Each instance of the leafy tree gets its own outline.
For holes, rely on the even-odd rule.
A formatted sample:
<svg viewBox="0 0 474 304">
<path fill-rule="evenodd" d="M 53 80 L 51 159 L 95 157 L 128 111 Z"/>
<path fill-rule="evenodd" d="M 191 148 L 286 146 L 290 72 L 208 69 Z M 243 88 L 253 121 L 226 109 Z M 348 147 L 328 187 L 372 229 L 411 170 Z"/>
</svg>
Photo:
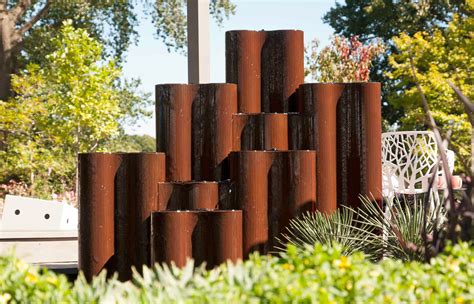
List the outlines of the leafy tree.
<svg viewBox="0 0 474 304">
<path fill-rule="evenodd" d="M 156 36 L 166 44 L 169 50 L 182 50 L 186 44 L 186 27 L 185 0 L 41 0 L 0 0 L 0 99 L 4 99 L 10 95 L 10 76 L 32 62 L 38 63 L 55 47 L 49 44 L 50 38 L 58 34 L 64 20 L 73 20 L 73 27 L 86 29 L 93 36 L 107 46 L 108 55 L 112 55 L 120 60 L 130 44 L 137 41 L 138 35 L 135 29 L 138 24 L 137 13 L 139 7 L 151 16 L 156 28 Z M 210 11 L 216 21 L 220 24 L 224 18 L 235 12 L 235 6 L 228 0 L 210 0 Z"/>
<path fill-rule="evenodd" d="M 111 152 L 156 152 L 156 141 L 154 137 L 147 135 L 130 135 L 122 133 L 121 135 L 107 142 L 104 149 Z"/>
<path fill-rule="evenodd" d="M 463 15 L 470 13 L 465 0 L 424 0 L 418 1 L 402 0 L 398 1 L 386 0 L 346 0 L 344 4 L 338 3 L 324 16 L 323 20 L 334 28 L 336 34 L 348 37 L 356 35 L 363 41 L 380 37 L 388 47 L 386 55 L 374 62 L 370 78 L 374 81 L 379 81 L 383 83 L 383 116 L 391 124 L 397 123 L 399 118 L 403 116 L 403 111 L 392 106 L 387 100 L 388 93 L 392 91 L 394 83 L 383 73 L 391 68 L 388 62 L 388 57 L 395 49 L 391 38 L 403 32 L 412 35 L 419 31 L 432 32 L 439 27 L 444 27 L 452 20 L 454 12 Z"/>
<path fill-rule="evenodd" d="M 455 93 L 448 84 L 448 79 L 464 92 L 471 100 L 474 96 L 474 85 L 472 74 L 474 67 L 474 17 L 455 14 L 452 20 L 445 29 L 436 29 L 432 33 L 418 32 L 413 35 L 403 33 L 393 39 L 398 52 L 389 56 L 389 62 L 393 70 L 386 75 L 394 81 L 396 90 L 389 96 L 390 103 L 403 109 L 406 114 L 401 120 L 402 128 L 409 130 L 425 128 L 426 122 L 424 113 L 419 95 L 414 83 L 410 60 L 412 60 L 416 70 L 417 79 L 424 91 L 433 116 L 438 124 L 446 132 L 452 130 L 451 145 L 458 154 L 466 170 L 469 168 L 470 156 L 471 126 L 463 105 L 459 102 Z"/>
<path fill-rule="evenodd" d="M 133 98 L 123 92 L 127 90 L 126 86 L 118 87 L 117 81 L 121 72 L 113 60 L 102 60 L 103 47 L 101 43 L 92 37 L 83 29 L 74 29 L 71 22 L 65 22 L 60 31 L 60 35 L 52 39 L 51 44 L 54 51 L 47 55 L 41 66 L 34 63 L 28 64 L 25 70 L 12 78 L 12 86 L 16 96 L 7 101 L 0 101 L 0 129 L 7 131 L 6 149 L 0 152 L 2 169 L 0 180 L 15 174 L 22 181 L 27 181 L 33 186 L 31 195 L 46 196 L 52 192 L 72 187 L 76 165 L 76 156 L 78 152 L 100 150 L 108 139 L 119 134 L 120 128 L 119 122 L 127 117 Z"/>
</svg>

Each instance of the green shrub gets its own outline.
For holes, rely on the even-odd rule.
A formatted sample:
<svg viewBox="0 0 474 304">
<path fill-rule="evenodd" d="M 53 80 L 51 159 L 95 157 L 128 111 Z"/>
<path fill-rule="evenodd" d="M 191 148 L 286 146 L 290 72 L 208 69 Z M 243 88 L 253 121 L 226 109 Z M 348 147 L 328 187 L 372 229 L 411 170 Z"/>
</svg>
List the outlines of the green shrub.
<svg viewBox="0 0 474 304">
<path fill-rule="evenodd" d="M 12 258 L 1 258 L 0 304 L 3 298 L 14 303 L 18 302 L 27 303 L 37 302 L 52 303 L 61 302 L 84 303 L 279 303 L 293 302 L 314 303 L 409 303 L 417 302 L 426 303 L 468 303 L 474 301 L 474 248 L 465 243 L 447 249 L 445 253 L 433 258 L 430 263 L 411 262 L 405 263 L 399 260 L 384 260 L 379 263 L 371 263 L 361 252 L 346 256 L 341 254 L 342 250 L 340 246 L 327 247 L 320 244 L 300 250 L 291 245 L 279 256 L 262 256 L 255 254 L 247 261 L 235 264 L 226 264 L 209 271 L 201 267 L 195 268 L 191 261 L 183 270 L 172 267 L 163 267 L 145 268 L 141 276 L 136 273 L 132 282 L 121 283 L 114 278 L 107 281 L 104 272 L 89 285 L 81 276 L 72 287 L 63 276 L 58 276 L 46 271 L 41 276 L 36 268 L 29 267 Z M 36 278 L 31 281 L 30 275 Z"/>
</svg>

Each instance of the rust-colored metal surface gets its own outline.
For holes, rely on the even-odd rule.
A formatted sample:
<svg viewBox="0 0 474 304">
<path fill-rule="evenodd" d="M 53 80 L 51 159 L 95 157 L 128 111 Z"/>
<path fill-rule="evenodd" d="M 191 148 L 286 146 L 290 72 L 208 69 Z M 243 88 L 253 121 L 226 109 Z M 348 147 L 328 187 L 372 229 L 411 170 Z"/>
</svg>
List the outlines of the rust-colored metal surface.
<svg viewBox="0 0 474 304">
<path fill-rule="evenodd" d="M 258 251 L 263 254 L 267 253 L 268 249 L 268 176 L 273 160 L 273 152 L 269 151 L 241 151 L 230 153 L 231 171 L 231 178 L 235 183 L 234 202 L 235 204 L 234 209 L 239 209 L 243 211 L 243 254 L 246 259 L 252 251 Z"/>
<path fill-rule="evenodd" d="M 192 180 L 199 180 L 218 181 L 228 179 L 229 175 L 228 161 L 227 156 L 232 150 L 232 114 L 237 112 L 237 85 L 223 83 L 221 84 L 203 84 L 199 85 L 198 96 L 192 107 L 192 152 L 191 156 L 192 164 Z"/>
<path fill-rule="evenodd" d="M 169 264 L 173 263 L 179 267 L 184 267 L 188 259 L 193 258 L 193 233 L 198 223 L 200 213 L 191 211 L 158 211 L 152 213 L 151 219 L 152 223 L 151 228 L 151 259 L 152 263 L 164 263 Z"/>
<path fill-rule="evenodd" d="M 314 150 L 314 140 L 313 136 L 314 132 L 314 125 L 313 118 L 310 114 L 296 113 L 287 113 L 288 121 L 288 150 Z"/>
<path fill-rule="evenodd" d="M 156 184 L 165 180 L 165 153 L 121 153 L 122 161 L 115 179 L 115 255 L 117 263 L 114 270 L 118 272 L 119 279 L 123 281 L 131 279 L 132 273 L 131 267 L 135 266 L 140 273 L 143 265 L 150 265 L 150 220 L 151 212 L 157 209 L 157 193 Z"/>
<path fill-rule="evenodd" d="M 208 268 L 213 268 L 227 261 L 236 262 L 243 259 L 242 242 L 242 210 L 215 210 L 213 211 L 203 212 L 199 215 L 202 219 L 201 222 L 204 227 L 205 232 L 203 245 L 206 246 L 206 255 L 204 259 L 206 262 Z"/>
<path fill-rule="evenodd" d="M 360 206 L 360 200 L 359 195 L 373 195 L 376 200 L 381 201 L 381 122 L 380 83 L 350 83 L 344 85 L 344 90 L 338 102 L 337 111 L 337 139 L 338 193 L 338 203 L 356 208 Z"/>
<path fill-rule="evenodd" d="M 238 113 L 233 115 L 232 126 L 233 147 L 233 151 L 259 150 L 288 150 L 288 119 L 287 114 L 281 113 L 269 113 L 247 114 Z"/>
<path fill-rule="evenodd" d="M 299 110 L 313 115 L 314 123 L 314 134 L 313 138 L 314 142 L 314 146 L 317 154 L 317 209 L 322 212 L 330 213 L 336 210 L 337 206 L 337 167 L 336 112 L 338 101 L 342 94 L 344 87 L 342 84 L 325 83 L 317 83 L 315 84 L 305 84 L 299 87 Z"/>
<path fill-rule="evenodd" d="M 166 176 L 168 181 L 188 181 L 192 179 L 191 156 L 192 147 L 191 136 L 192 112 L 193 102 L 197 99 L 198 85 L 190 84 L 163 84 L 155 86 L 156 92 L 156 128 L 157 152 L 166 152 Z"/>
<path fill-rule="evenodd" d="M 121 161 L 121 155 L 108 153 L 81 153 L 78 155 L 79 177 L 79 267 L 89 281 L 106 266 L 113 264 L 114 248 L 114 180 Z"/>
<path fill-rule="evenodd" d="M 261 31 L 248 31 L 241 30 L 237 31 L 230 31 L 226 32 L 226 82 L 238 84 L 238 112 L 243 113 L 257 113 L 261 112 L 261 52 L 265 37 L 265 32 Z"/>
<path fill-rule="evenodd" d="M 158 210 L 178 210 L 215 209 L 219 207 L 219 182 L 204 182 L 165 182 L 157 184 L 158 194 Z"/>
<path fill-rule="evenodd" d="M 265 42 L 262 49 L 261 60 L 261 94 L 262 112 L 288 112 L 292 111 L 296 102 L 296 90 L 304 81 L 304 35 L 303 31 L 295 30 L 279 30 L 275 31 L 265 31 Z"/>
</svg>

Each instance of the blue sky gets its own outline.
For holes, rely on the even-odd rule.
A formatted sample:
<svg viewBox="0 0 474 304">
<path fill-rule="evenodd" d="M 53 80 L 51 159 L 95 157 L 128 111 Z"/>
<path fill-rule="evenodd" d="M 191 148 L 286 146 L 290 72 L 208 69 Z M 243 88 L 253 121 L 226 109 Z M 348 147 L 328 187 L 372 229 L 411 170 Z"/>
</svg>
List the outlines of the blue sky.
<svg viewBox="0 0 474 304">
<path fill-rule="evenodd" d="M 313 38 L 317 38 L 322 46 L 326 45 L 333 32 L 332 28 L 322 22 L 321 17 L 335 4 L 335 0 L 280 1 L 262 0 L 253 1 L 249 0 L 232 0 L 237 5 L 236 14 L 225 21 L 222 27 L 218 27 L 215 22 L 211 21 L 211 82 L 225 82 L 225 32 L 229 30 L 245 29 L 254 30 L 298 29 L 304 31 L 305 43 L 308 44 Z M 128 78 L 140 78 L 142 82 L 142 90 L 151 93 L 154 101 L 154 85 L 162 83 L 187 83 L 187 57 L 177 53 L 168 53 L 164 44 L 154 37 L 154 28 L 149 19 L 142 18 L 138 31 L 140 35 L 138 44 L 129 48 L 123 70 L 124 75 Z M 127 127 L 127 133 L 134 134 L 146 134 L 155 136 L 155 123 L 153 118 L 143 121 L 138 125 Z"/>
</svg>

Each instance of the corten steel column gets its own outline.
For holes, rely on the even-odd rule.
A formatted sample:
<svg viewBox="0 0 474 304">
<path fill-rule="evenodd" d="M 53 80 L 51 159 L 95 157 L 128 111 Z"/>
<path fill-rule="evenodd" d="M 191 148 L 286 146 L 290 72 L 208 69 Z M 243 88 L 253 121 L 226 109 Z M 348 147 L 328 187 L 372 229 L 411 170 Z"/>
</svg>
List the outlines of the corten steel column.
<svg viewBox="0 0 474 304">
<path fill-rule="evenodd" d="M 236 262 L 243 259 L 242 242 L 242 210 L 214 210 L 200 213 L 201 221 L 205 228 L 204 240 L 203 245 L 206 246 L 206 254 L 205 259 L 208 268 L 213 268 L 227 261 Z"/>
<path fill-rule="evenodd" d="M 313 115 L 314 123 L 314 145 L 317 155 L 317 209 L 322 212 L 330 213 L 336 210 L 337 206 L 337 190 L 338 186 L 337 181 L 337 167 L 336 112 L 338 101 L 342 94 L 344 87 L 342 84 L 325 83 L 318 83 L 314 84 L 305 84 L 299 87 L 299 109 L 305 113 L 309 113 Z"/>
<path fill-rule="evenodd" d="M 269 113 L 247 114 L 239 113 L 233 115 L 232 125 L 233 149 L 234 151 L 257 150 L 288 150 L 288 118 L 286 113 Z"/>
<path fill-rule="evenodd" d="M 265 32 L 261 31 L 230 31 L 226 32 L 226 82 L 238 84 L 238 112 L 245 113 L 257 113 L 261 112 L 261 52 L 265 36 Z"/>
<path fill-rule="evenodd" d="M 115 248 L 116 264 L 115 269 L 118 273 L 119 279 L 124 281 L 131 279 L 132 273 L 131 267 L 135 266 L 140 273 L 143 265 L 150 265 L 150 220 L 151 212 L 157 209 L 157 193 L 156 184 L 165 180 L 165 153 L 125 153 L 120 156 L 122 156 L 122 162 L 115 179 Z"/>
<path fill-rule="evenodd" d="M 232 151 L 232 114 L 237 112 L 237 85 L 224 83 L 220 84 L 203 84 L 199 85 L 198 99 L 193 103 L 192 110 L 192 179 L 197 180 L 220 181 L 228 178 L 229 172 L 227 155 Z"/>
<path fill-rule="evenodd" d="M 296 90 L 304 81 L 304 35 L 303 31 L 295 30 L 279 30 L 277 31 L 267 31 L 264 45 L 262 49 L 261 69 L 262 81 L 261 79 L 262 90 L 261 94 L 262 98 L 262 112 L 288 112 L 293 111 L 296 103 Z"/>
<path fill-rule="evenodd" d="M 80 153 L 78 157 L 79 175 L 79 191 L 78 195 L 79 203 L 79 268 L 84 274 L 87 279 L 90 280 L 109 264 L 113 264 L 112 260 L 114 253 L 114 180 L 121 161 L 121 155 L 108 153 Z"/>
<path fill-rule="evenodd" d="M 356 208 L 360 206 L 360 200 L 359 195 L 370 195 L 380 202 L 381 196 L 381 124 L 380 83 L 350 83 L 344 84 L 344 90 L 337 107 L 337 129 L 338 203 Z"/>
<path fill-rule="evenodd" d="M 273 152 L 269 151 L 241 151 L 239 152 L 232 152 L 230 156 L 231 166 L 231 178 L 235 183 L 235 209 L 241 209 L 243 212 L 243 254 L 246 259 L 252 251 L 258 251 L 263 254 L 267 253 L 268 249 L 268 175 L 272 164 L 273 156 Z"/>
<path fill-rule="evenodd" d="M 157 184 L 158 194 L 158 210 L 185 210 L 208 209 L 216 209 L 219 205 L 219 182 L 207 182 L 166 182 Z"/>
<path fill-rule="evenodd" d="M 157 152 L 166 152 L 166 177 L 168 181 L 188 181 L 192 179 L 191 174 L 191 155 L 192 151 L 191 136 L 192 110 L 193 102 L 197 99 L 198 85 L 186 84 L 164 84 L 160 85 L 156 85 L 156 128 Z"/>
<path fill-rule="evenodd" d="M 287 113 L 288 121 L 288 150 L 314 150 L 314 141 L 313 137 L 314 131 L 314 125 L 313 118 L 310 114 L 296 113 Z"/>
<path fill-rule="evenodd" d="M 179 267 L 184 267 L 188 259 L 191 259 L 193 255 L 193 234 L 199 219 L 198 212 L 188 211 L 157 211 L 152 213 L 151 219 L 152 223 L 151 228 L 151 259 L 152 263 L 164 263 L 171 264 L 172 262 Z"/>
</svg>

